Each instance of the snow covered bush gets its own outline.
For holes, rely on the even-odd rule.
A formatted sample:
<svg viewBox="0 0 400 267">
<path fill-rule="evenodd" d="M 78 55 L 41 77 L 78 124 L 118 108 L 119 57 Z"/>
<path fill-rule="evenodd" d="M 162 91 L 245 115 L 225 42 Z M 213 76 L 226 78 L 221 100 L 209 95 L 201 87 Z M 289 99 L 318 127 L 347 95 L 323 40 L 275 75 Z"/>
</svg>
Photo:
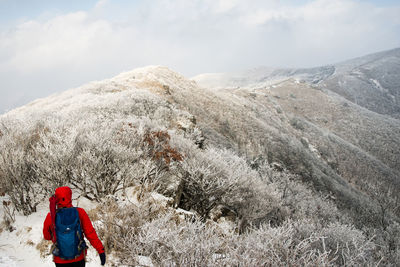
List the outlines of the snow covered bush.
<svg viewBox="0 0 400 267">
<path fill-rule="evenodd" d="M 318 266 L 329 265 L 329 260 L 327 251 L 319 250 L 312 245 L 319 240 L 318 236 L 313 234 L 301 239 L 296 238 L 296 226 L 288 222 L 283 225 L 274 229 L 268 225 L 263 225 L 259 228 L 251 231 L 241 236 L 237 236 L 232 240 L 227 252 L 227 266 Z"/>
<path fill-rule="evenodd" d="M 376 247 L 375 254 L 376 261 L 381 261 L 382 265 L 391 266 L 396 266 L 400 261 L 400 223 L 394 222 L 388 226 L 385 230 L 381 229 L 368 229 L 369 234 L 374 236 L 374 240 L 377 245 Z"/>
<path fill-rule="evenodd" d="M 176 145 L 184 156 L 184 158 L 180 165 L 182 193 L 178 206 L 187 210 L 194 210 L 204 219 L 209 218 L 210 212 L 218 206 L 222 206 L 236 214 L 237 218 L 246 220 L 250 222 L 264 217 L 268 222 L 268 214 L 277 207 L 278 200 L 276 198 L 274 189 L 261 180 L 256 171 L 252 170 L 244 159 L 236 155 L 232 151 L 210 147 L 204 149 L 200 149 L 189 143 L 182 141 Z"/>
<path fill-rule="evenodd" d="M 121 261 L 121 264 L 136 264 L 140 261 L 138 257 L 148 257 L 155 266 L 301 266 L 367 265 L 373 260 L 372 253 L 375 246 L 364 237 L 361 232 L 345 225 L 336 224 L 325 227 L 313 224 L 312 221 L 294 221 L 288 220 L 278 227 L 273 227 L 268 224 L 263 224 L 256 228 L 249 228 L 241 234 L 234 231 L 221 228 L 221 225 L 211 221 L 203 222 L 200 217 L 195 216 L 188 219 L 181 218 L 178 213 L 169 208 L 158 213 L 153 213 L 150 219 L 147 214 L 143 219 L 134 217 L 140 215 L 135 212 L 131 213 L 131 218 L 126 217 L 126 223 L 119 224 L 124 234 L 118 236 L 117 246 L 114 248 Z"/>
<path fill-rule="evenodd" d="M 104 197 L 108 195 L 112 195 L 123 189 L 126 185 L 132 182 L 134 178 L 134 171 L 135 163 L 140 156 L 140 151 L 130 149 L 116 140 L 119 138 L 118 131 L 115 124 L 108 124 L 98 125 L 98 129 L 90 129 L 89 131 L 79 132 L 75 138 L 71 155 L 70 178 L 69 182 L 76 188 L 80 190 L 82 195 L 90 199 L 99 201 Z M 132 136 L 133 140 L 137 136 Z"/>
<path fill-rule="evenodd" d="M 109 196 L 103 199 L 101 203 L 94 209 L 87 212 L 89 216 L 98 230 L 97 231 L 106 249 L 109 253 L 114 252 L 118 254 L 125 249 L 121 241 L 126 239 L 128 232 L 133 232 L 137 233 L 142 225 L 159 217 L 166 213 L 168 208 L 172 204 L 172 200 L 152 191 L 142 191 L 140 186 L 133 186 L 117 194 L 119 196 Z"/>
<path fill-rule="evenodd" d="M 137 260 L 137 256 L 140 255 L 149 257 L 153 263 L 158 266 L 217 266 L 220 258 L 224 257 L 223 252 L 226 245 L 224 240 L 220 235 L 221 232 L 216 225 L 207 225 L 197 220 L 192 222 L 186 221 L 180 221 L 174 213 L 168 213 L 146 223 L 140 227 L 138 232 L 130 231 L 123 240 L 124 244 L 123 250 L 126 257 L 123 263 L 127 264 L 131 264 Z"/>
<path fill-rule="evenodd" d="M 23 213 L 24 215 L 28 215 L 36 211 L 37 206 L 43 199 L 45 191 L 43 188 L 44 181 L 40 179 L 36 172 L 36 152 L 35 148 L 41 138 L 49 129 L 40 124 L 24 125 L 25 128 L 20 127 L 17 123 L 14 125 L 15 129 L 8 128 L 4 131 L 4 135 L 0 140 L 1 151 L 0 152 L 0 178 L 1 186 L 9 196 L 16 210 Z"/>
<path fill-rule="evenodd" d="M 338 223 L 332 223 L 327 226 L 322 228 L 319 233 L 321 237 L 320 246 L 327 250 L 331 259 L 333 259 L 336 264 L 346 266 L 365 265 L 372 261 L 373 257 L 372 253 L 375 248 L 374 243 L 370 240 L 367 239 L 363 233 L 352 226 L 345 225 Z"/>
<path fill-rule="evenodd" d="M 42 136 L 35 148 L 35 172 L 42 182 L 43 180 L 42 186 L 47 194 L 50 195 L 54 193 L 55 188 L 70 184 L 70 181 L 73 155 L 72 154 L 74 147 L 73 143 L 75 136 L 73 133 L 73 129 L 68 129 L 55 123 L 48 123 L 49 130 L 47 134 Z"/>
</svg>

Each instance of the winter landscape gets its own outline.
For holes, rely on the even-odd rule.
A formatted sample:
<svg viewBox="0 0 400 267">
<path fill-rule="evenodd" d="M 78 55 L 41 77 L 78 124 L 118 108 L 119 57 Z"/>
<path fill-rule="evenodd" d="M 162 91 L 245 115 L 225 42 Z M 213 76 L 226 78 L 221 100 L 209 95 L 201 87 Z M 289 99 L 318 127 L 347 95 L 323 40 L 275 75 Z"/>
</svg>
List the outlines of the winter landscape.
<svg viewBox="0 0 400 267">
<path fill-rule="evenodd" d="M 0 266 L 54 266 L 50 252 L 51 242 L 43 239 L 43 221 L 49 211 L 49 198 L 57 187 L 69 185 L 73 192 L 73 204 L 86 210 L 106 250 L 108 266 L 400 266 L 400 48 L 393 48 L 329 64 L 310 67 L 255 67 L 240 71 L 211 72 L 190 76 L 182 74 L 169 66 L 151 65 L 123 72 L 111 78 L 85 83 L 81 86 L 55 93 L 12 109 L 0 116 Z M 86 266 L 101 266 L 97 252 L 90 246 Z"/>
</svg>

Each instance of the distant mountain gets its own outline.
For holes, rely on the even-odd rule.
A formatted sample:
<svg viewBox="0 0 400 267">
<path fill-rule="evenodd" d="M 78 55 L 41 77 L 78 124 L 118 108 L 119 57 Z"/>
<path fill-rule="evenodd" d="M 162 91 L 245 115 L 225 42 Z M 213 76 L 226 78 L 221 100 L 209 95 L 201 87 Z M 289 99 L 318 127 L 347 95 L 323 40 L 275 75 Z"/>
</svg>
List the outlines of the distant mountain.
<svg viewBox="0 0 400 267">
<path fill-rule="evenodd" d="M 212 87 L 261 87 L 277 83 L 292 78 L 309 83 L 329 91 L 336 93 L 350 101 L 358 105 L 380 114 L 384 114 L 400 119 L 400 74 L 400 48 L 391 50 L 377 53 L 354 59 L 340 63 L 321 67 L 300 69 L 291 68 L 276 69 L 263 67 L 236 73 L 212 73 L 199 75 L 193 78 L 203 86 Z"/>
<path fill-rule="evenodd" d="M 335 71 L 335 66 L 324 66 L 326 67 L 306 68 L 302 69 L 288 68 L 277 69 L 265 67 L 260 67 L 240 72 L 232 73 L 211 73 L 201 74 L 191 78 L 196 81 L 201 85 L 205 87 L 221 88 L 234 87 L 252 87 L 254 88 L 266 86 L 286 80 L 289 78 L 295 78 L 301 81 L 306 81 L 313 84 L 316 84 L 332 75 Z"/>
<path fill-rule="evenodd" d="M 392 50 L 378 53 L 348 61 L 335 65 L 335 73 L 320 83 L 321 87 L 336 93 L 355 103 L 372 111 L 382 114 L 386 114 L 400 120 L 400 48 Z"/>
</svg>

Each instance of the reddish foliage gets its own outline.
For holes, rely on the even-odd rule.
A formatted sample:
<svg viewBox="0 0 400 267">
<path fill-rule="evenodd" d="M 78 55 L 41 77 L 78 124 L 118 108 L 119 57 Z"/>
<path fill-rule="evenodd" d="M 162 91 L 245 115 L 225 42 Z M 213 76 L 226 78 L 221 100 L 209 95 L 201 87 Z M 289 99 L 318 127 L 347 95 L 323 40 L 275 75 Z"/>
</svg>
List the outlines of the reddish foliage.
<svg viewBox="0 0 400 267">
<path fill-rule="evenodd" d="M 155 132 L 145 133 L 144 141 L 148 143 L 149 145 L 154 146 L 156 142 L 157 143 L 163 144 L 164 143 L 168 143 L 170 139 L 170 135 L 165 131 L 159 131 Z"/>
<path fill-rule="evenodd" d="M 171 161 L 171 160 L 176 161 L 182 161 L 183 159 L 182 155 L 175 149 L 171 148 L 169 145 L 163 148 L 165 149 L 162 151 L 156 152 L 154 156 L 157 159 L 163 158 L 167 165 L 169 165 Z"/>
<path fill-rule="evenodd" d="M 168 166 L 172 161 L 181 161 L 183 160 L 183 156 L 176 149 L 171 147 L 169 143 L 170 137 L 170 136 L 167 131 L 158 131 L 154 132 L 151 132 L 146 134 L 144 138 L 144 142 L 151 146 L 152 150 L 153 158 L 157 160 L 163 159 Z"/>
</svg>

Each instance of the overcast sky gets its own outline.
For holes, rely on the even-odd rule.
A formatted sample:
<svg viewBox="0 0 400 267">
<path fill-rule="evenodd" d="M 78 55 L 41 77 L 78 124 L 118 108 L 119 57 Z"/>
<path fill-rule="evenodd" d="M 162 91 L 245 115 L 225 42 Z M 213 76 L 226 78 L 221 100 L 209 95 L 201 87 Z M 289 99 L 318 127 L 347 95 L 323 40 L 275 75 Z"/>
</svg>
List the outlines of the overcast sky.
<svg viewBox="0 0 400 267">
<path fill-rule="evenodd" d="M 0 113 L 38 98 L 81 85 L 89 81 L 109 78 L 121 72 L 148 65 L 164 65 L 188 77 L 207 72 L 224 72 L 240 70 L 261 66 L 280 67 L 308 67 L 329 64 L 359 56 L 400 46 L 400 1 L 380 0 L 173 0 L 67 0 L 0 0 Z"/>
</svg>

